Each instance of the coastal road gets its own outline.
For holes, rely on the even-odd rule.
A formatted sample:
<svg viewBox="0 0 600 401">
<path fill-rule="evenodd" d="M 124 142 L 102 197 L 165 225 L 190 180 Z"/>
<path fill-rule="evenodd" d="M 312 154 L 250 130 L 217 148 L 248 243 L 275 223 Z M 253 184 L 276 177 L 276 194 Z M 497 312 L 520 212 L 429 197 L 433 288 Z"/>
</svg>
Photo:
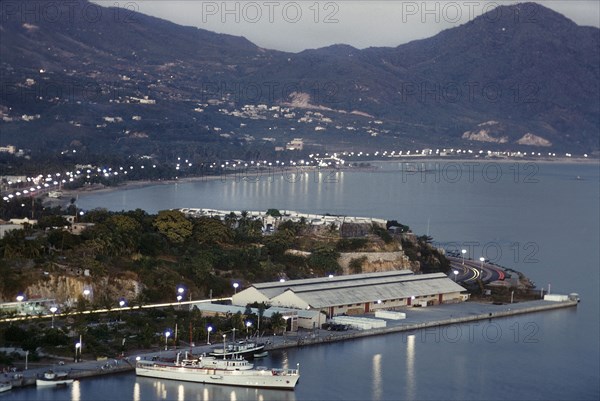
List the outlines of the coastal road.
<svg viewBox="0 0 600 401">
<path fill-rule="evenodd" d="M 483 263 L 467 259 L 465 259 L 463 264 L 463 258 L 452 257 L 448 257 L 451 267 L 448 276 L 452 279 L 459 283 L 463 283 L 468 285 L 473 284 L 480 280 L 485 284 L 499 280 L 504 280 L 506 276 L 505 271 L 499 267 L 485 262 Z M 452 272 L 458 271 L 457 276 Z"/>
</svg>

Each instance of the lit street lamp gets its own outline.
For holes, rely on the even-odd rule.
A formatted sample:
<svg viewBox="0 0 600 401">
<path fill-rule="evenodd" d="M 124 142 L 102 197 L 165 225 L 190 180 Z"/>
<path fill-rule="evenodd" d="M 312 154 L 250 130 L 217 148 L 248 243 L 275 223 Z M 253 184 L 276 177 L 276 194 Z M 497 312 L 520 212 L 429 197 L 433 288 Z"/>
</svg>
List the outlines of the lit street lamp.
<svg viewBox="0 0 600 401">
<path fill-rule="evenodd" d="M 251 321 L 247 321 L 246 324 L 247 333 L 247 337 L 248 339 L 249 331 L 249 327 L 253 326 L 252 325 L 252 322 Z"/>
<path fill-rule="evenodd" d="M 485 260 L 485 258 L 484 257 L 480 257 L 479 259 L 481 263 L 481 268 L 483 271 L 483 263 Z"/>
<path fill-rule="evenodd" d="M 237 292 L 237 288 L 239 287 L 239 283 L 235 282 L 237 283 L 233 283 L 234 290 L 234 294 L 238 293 Z"/>
<path fill-rule="evenodd" d="M 21 304 L 24 300 L 25 299 L 24 295 L 20 294 L 16 297 L 16 300 L 20 303 L 19 305 L 19 309 L 21 314 L 25 314 L 24 312 L 24 308 L 22 304 Z"/>
<path fill-rule="evenodd" d="M 126 303 L 124 299 L 120 299 L 119 302 L 119 307 L 122 309 L 125 305 Z M 122 311 L 119 311 L 119 321 L 121 321 L 121 317 Z"/>
<path fill-rule="evenodd" d="M 212 326 L 208 326 L 207 331 L 207 345 L 211 345 L 210 342 L 210 333 L 211 333 L 213 329 Z"/>
<path fill-rule="evenodd" d="M 462 249 L 461 251 L 462 257 L 462 263 L 464 266 L 464 261 L 465 255 L 467 252 L 467 250 L 466 249 Z"/>
<path fill-rule="evenodd" d="M 168 338 L 170 337 L 171 333 L 171 332 L 167 330 L 167 332 L 166 330 L 164 334 L 165 336 L 165 351 L 168 350 Z"/>
<path fill-rule="evenodd" d="M 177 295 L 177 300 L 179 304 L 178 307 L 179 310 L 181 307 L 181 305 L 182 295 Z"/>
<path fill-rule="evenodd" d="M 54 328 L 54 317 L 57 310 L 57 308 L 56 306 L 52 306 L 50 309 L 50 311 L 52 314 L 52 319 L 51 328 Z"/>
<path fill-rule="evenodd" d="M 75 343 L 75 362 L 79 362 L 81 361 L 82 349 L 82 337 L 80 334 L 80 337 L 79 342 Z"/>
<path fill-rule="evenodd" d="M 453 272 L 454 274 L 455 282 L 457 282 L 457 276 L 459 272 L 457 271 L 459 270 L 454 270 Z"/>
</svg>

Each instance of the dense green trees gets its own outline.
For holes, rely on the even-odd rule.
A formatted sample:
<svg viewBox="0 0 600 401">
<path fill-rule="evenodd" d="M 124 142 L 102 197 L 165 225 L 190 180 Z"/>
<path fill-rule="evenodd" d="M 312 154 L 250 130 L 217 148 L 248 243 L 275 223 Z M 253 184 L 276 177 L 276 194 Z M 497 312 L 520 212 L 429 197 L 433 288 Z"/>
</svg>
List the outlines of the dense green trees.
<svg viewBox="0 0 600 401">
<path fill-rule="evenodd" d="M 186 218 L 184 214 L 176 210 L 167 210 L 165 211 L 160 211 L 153 223 L 157 230 L 173 243 L 182 243 L 193 234 L 193 224 Z"/>
<path fill-rule="evenodd" d="M 89 270 L 93 278 L 110 277 L 129 277 L 141 282 L 142 292 L 140 302 L 174 301 L 176 285 L 184 284 L 195 297 L 218 297 L 232 294 L 232 281 L 244 283 L 278 280 L 283 277 L 293 279 L 323 276 L 343 273 L 338 261 L 341 252 L 375 250 L 382 246 L 382 241 L 373 237 L 343 238 L 326 228 L 320 231 L 302 221 L 281 221 L 274 232 L 262 233 L 264 221 L 250 217 L 245 211 L 240 215 L 230 214 L 223 220 L 210 217 L 189 217 L 176 210 L 162 211 L 152 216 L 141 210 L 115 213 L 100 208 L 87 212 L 79 219 L 84 223 L 94 223 L 78 236 L 60 228 L 50 228 L 64 223 L 62 216 L 65 212 L 59 209 L 44 219 L 42 226 L 8 232 L 0 242 L 0 273 L 5 272 L 0 285 L 3 294 L 12 296 L 14 291 L 40 279 L 40 270 L 65 273 Z M 443 257 L 422 237 L 413 243 L 403 242 L 404 249 L 411 260 L 419 260 L 425 269 L 442 271 L 447 268 Z M 351 261 L 350 272 L 360 272 L 365 262 L 364 258 Z M 374 227 L 373 232 L 385 241 L 395 240 L 383 229 Z M 93 302 L 111 304 L 109 294 L 99 294 Z M 270 215 L 278 215 L 273 208 Z"/>
</svg>

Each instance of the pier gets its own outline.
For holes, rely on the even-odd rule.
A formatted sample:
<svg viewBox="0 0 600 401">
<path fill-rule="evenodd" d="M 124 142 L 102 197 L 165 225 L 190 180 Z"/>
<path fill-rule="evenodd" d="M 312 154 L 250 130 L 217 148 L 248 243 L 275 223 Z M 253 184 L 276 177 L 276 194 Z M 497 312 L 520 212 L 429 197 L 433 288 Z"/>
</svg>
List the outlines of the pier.
<svg viewBox="0 0 600 401">
<path fill-rule="evenodd" d="M 406 319 L 396 320 L 385 319 L 388 327 L 365 330 L 331 331 L 319 329 L 287 333 L 262 338 L 268 343 L 264 350 L 274 350 L 343 341 L 393 333 L 416 331 L 431 328 L 453 325 L 458 325 L 477 321 L 498 319 L 525 314 L 575 307 L 579 304 L 576 300 L 558 301 L 535 300 L 531 301 L 498 305 L 489 303 L 469 302 L 423 307 L 413 307 L 403 308 L 402 312 L 406 313 Z M 69 372 L 71 378 L 80 379 L 110 374 L 134 371 L 136 356 L 146 360 L 155 357 L 170 359 L 174 359 L 178 351 L 190 351 L 196 354 L 207 353 L 214 348 L 216 344 L 191 347 L 181 346 L 177 349 L 161 350 L 147 350 L 129 353 L 128 358 L 84 361 L 77 363 L 71 363 L 60 366 L 56 365 L 31 369 L 19 373 L 22 377 L 11 380 L 13 387 L 35 385 L 36 376 L 49 369 Z M 4 378 L 5 382 L 11 378 Z"/>
</svg>

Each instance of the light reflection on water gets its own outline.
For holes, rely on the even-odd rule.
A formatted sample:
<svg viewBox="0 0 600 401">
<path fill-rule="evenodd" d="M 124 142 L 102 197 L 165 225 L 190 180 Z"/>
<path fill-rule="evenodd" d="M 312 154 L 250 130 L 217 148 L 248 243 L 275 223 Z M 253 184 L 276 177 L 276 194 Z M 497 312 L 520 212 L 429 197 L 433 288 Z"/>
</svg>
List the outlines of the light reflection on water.
<svg viewBox="0 0 600 401">
<path fill-rule="evenodd" d="M 140 394 L 140 387 L 139 383 L 136 382 L 134 385 L 133 394 L 133 401 L 141 401 Z"/>
<path fill-rule="evenodd" d="M 383 385 L 382 380 L 381 361 L 382 355 L 378 353 L 378 354 L 373 355 L 372 365 L 373 373 L 373 401 L 382 399 L 382 387 Z"/>
<path fill-rule="evenodd" d="M 80 401 L 81 399 L 81 394 L 80 383 L 77 379 L 76 381 L 74 381 L 71 387 L 71 400 L 74 401 Z"/>
<path fill-rule="evenodd" d="M 406 360 L 406 372 L 407 394 L 410 399 L 414 399 L 416 396 L 415 392 L 416 378 L 414 365 L 415 363 L 415 335 L 407 335 Z"/>
</svg>

